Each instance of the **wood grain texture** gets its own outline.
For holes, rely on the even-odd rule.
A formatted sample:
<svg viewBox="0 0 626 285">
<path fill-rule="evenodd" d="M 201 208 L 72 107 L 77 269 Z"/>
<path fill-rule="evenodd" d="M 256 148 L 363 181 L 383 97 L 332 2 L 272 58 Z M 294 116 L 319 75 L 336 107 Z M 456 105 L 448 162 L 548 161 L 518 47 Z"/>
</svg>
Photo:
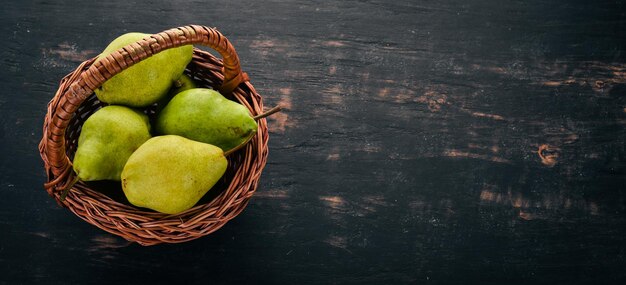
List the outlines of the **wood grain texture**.
<svg viewBox="0 0 626 285">
<path fill-rule="evenodd" d="M 145 282 L 301 284 L 458 284 L 543 283 L 556 284 L 617 284 L 626 282 L 626 245 L 626 82 L 626 7 L 621 1 L 444 1 L 188 1 L 121 1 L 85 4 L 79 1 L 9 1 L 0 12 L 3 33 L 0 104 L 0 273 L 0 283 L 78 283 Z M 242 66 L 268 107 L 281 103 L 285 110 L 269 119 L 270 136 L 269 159 L 257 192 L 244 212 L 222 229 L 202 239 L 178 245 L 144 248 L 129 244 L 79 220 L 48 197 L 42 186 L 45 177 L 37 148 L 46 107 L 61 78 L 86 59 L 98 53 L 113 37 L 128 31 L 155 32 L 187 24 L 215 26 L 228 37 L 238 51 Z"/>
</svg>

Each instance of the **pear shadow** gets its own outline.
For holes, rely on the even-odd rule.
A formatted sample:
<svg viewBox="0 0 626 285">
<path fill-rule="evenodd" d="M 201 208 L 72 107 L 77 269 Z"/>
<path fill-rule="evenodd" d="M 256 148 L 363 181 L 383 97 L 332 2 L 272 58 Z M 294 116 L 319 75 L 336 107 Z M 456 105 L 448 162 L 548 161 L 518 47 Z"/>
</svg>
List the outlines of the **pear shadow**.
<svg viewBox="0 0 626 285">
<path fill-rule="evenodd" d="M 94 181 L 84 182 L 90 189 L 98 192 L 105 195 L 114 201 L 122 203 L 126 205 L 132 206 L 127 199 L 123 192 L 123 191 L 120 181 L 108 180 L 101 180 L 99 181 Z"/>
</svg>

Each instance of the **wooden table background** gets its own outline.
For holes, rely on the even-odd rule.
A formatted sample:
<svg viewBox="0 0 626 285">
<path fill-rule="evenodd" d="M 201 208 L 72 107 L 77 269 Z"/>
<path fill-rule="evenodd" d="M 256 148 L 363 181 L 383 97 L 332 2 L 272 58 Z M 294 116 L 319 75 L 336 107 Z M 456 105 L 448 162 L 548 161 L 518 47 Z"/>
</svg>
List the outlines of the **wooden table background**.
<svg viewBox="0 0 626 285">
<path fill-rule="evenodd" d="M 8 0 L 0 8 L 2 34 L 0 80 L 0 284 L 109 284 L 113 283 L 240 284 L 537 284 L 617 284 L 626 282 L 626 35 L 626 5 L 624 1 L 459 1 L 176 1 L 80 1 Z M 83 222 L 66 209 L 58 207 L 42 188 L 46 175 L 37 149 L 47 104 L 58 87 L 59 80 L 81 62 L 98 54 L 109 41 L 126 31 L 154 32 L 188 24 L 215 26 L 232 41 L 253 84 L 264 97 L 266 105 L 282 104 L 286 110 L 272 117 L 270 124 L 270 156 L 257 193 L 240 216 L 212 235 L 185 244 L 142 247 L 109 234 Z"/>
</svg>

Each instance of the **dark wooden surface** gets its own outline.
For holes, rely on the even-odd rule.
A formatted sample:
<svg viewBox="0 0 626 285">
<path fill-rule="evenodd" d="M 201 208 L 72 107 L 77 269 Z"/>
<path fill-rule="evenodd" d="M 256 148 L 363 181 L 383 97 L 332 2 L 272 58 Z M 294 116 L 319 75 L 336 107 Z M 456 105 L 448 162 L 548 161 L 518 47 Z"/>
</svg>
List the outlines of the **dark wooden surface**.
<svg viewBox="0 0 626 285">
<path fill-rule="evenodd" d="M 622 1 L 257 1 L 93 1 L 4 1 L 0 13 L 2 34 L 0 80 L 0 284 L 110 284 L 114 283 L 239 284 L 621 284 L 626 283 L 626 3 Z M 271 118 L 270 156 L 257 193 L 241 215 L 214 234 L 185 244 L 140 247 L 87 224 L 56 204 L 43 190 L 44 168 L 37 149 L 47 102 L 52 98 L 60 79 L 83 61 L 96 55 L 113 37 L 128 31 L 154 32 L 191 23 L 217 27 L 235 44 L 245 69 L 268 106 L 280 103 L 287 109 Z"/>
</svg>

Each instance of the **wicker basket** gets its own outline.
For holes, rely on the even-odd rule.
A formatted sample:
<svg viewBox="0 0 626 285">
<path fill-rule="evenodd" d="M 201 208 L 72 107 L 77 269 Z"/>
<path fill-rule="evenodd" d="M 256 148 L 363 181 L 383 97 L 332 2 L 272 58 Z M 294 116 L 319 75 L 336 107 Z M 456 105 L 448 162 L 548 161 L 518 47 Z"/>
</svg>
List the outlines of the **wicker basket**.
<svg viewBox="0 0 626 285">
<path fill-rule="evenodd" d="M 200 44 L 214 49 L 222 56 L 223 60 L 216 58 L 209 53 L 195 48 L 192 61 L 185 71 L 199 86 L 217 89 L 223 94 L 247 107 L 253 116 L 263 113 L 262 98 L 248 81 L 247 75 L 242 73 L 236 51 L 227 39 L 214 28 L 193 25 L 171 29 L 148 37 L 115 52 L 94 64 L 95 58 L 85 61 L 74 71 L 62 79 L 59 89 L 49 104 L 43 127 L 43 137 L 39 146 L 48 179 L 44 186 L 47 192 L 61 205 L 66 207 L 83 220 L 108 232 L 143 245 L 152 245 L 162 243 L 179 243 L 195 239 L 214 232 L 242 211 L 255 191 L 268 154 L 268 133 L 266 119 L 258 119 L 258 134 L 243 148 L 228 156 L 229 167 L 223 178 L 195 207 L 179 214 L 169 215 L 135 207 L 125 201 L 120 189 L 107 194 L 91 183 L 78 182 L 69 191 L 65 199 L 61 199 L 61 192 L 73 182 L 75 177 L 71 161 L 75 152 L 81 127 L 86 118 L 104 105 L 93 93 L 104 81 L 128 67 L 162 50 L 189 44 Z M 153 115 L 154 111 L 147 110 L 148 115 Z"/>
</svg>

